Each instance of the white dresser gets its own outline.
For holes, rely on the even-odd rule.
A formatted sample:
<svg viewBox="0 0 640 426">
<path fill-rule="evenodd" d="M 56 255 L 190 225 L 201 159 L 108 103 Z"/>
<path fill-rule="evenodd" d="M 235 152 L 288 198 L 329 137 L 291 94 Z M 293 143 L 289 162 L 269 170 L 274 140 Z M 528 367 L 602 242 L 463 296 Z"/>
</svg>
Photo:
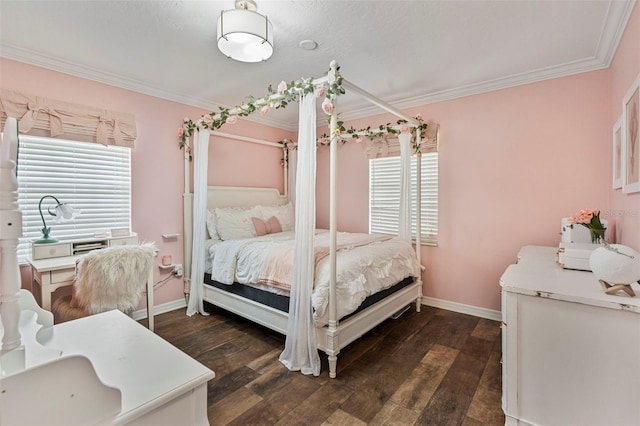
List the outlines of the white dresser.
<svg viewBox="0 0 640 426">
<path fill-rule="evenodd" d="M 500 279 L 502 290 L 503 407 L 507 425 L 618 425 L 640 425 L 640 297 L 632 298 L 626 295 L 606 295 L 592 272 L 561 269 L 555 262 L 557 248 L 526 246 L 518 253 L 518 264 L 509 266 Z M 640 294 L 640 285 L 633 284 L 634 290 Z"/>
</svg>

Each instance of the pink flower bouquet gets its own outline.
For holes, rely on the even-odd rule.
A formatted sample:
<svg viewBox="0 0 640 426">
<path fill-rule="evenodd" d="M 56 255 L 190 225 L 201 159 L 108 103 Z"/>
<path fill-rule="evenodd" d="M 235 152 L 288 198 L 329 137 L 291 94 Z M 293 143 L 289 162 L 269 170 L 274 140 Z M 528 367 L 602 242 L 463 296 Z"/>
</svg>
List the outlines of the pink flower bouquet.
<svg viewBox="0 0 640 426">
<path fill-rule="evenodd" d="M 597 244 L 605 242 L 605 235 L 606 229 L 603 225 L 600 219 L 600 210 L 582 210 L 577 214 L 569 217 L 569 222 L 575 224 L 579 224 L 589 229 L 592 243 Z"/>
</svg>

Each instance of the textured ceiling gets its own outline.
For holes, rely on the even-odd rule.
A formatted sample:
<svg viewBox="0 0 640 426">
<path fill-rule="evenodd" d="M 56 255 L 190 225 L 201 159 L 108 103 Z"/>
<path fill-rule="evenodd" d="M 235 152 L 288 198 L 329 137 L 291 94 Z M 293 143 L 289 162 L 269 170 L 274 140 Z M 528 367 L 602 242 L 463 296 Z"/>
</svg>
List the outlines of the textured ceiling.
<svg viewBox="0 0 640 426">
<path fill-rule="evenodd" d="M 6 57 L 148 94 L 213 110 L 220 106 L 231 107 L 242 103 L 250 95 L 257 97 L 265 96 L 267 86 L 306 77 L 318 77 L 326 72 L 331 60 L 337 60 L 346 79 L 401 109 L 428 103 L 605 67 L 609 65 L 634 4 L 634 0 L 554 1 L 421 1 L 257 0 L 258 10 L 273 21 L 275 53 L 267 62 L 252 64 L 240 63 L 224 57 L 216 48 L 216 21 L 220 11 L 233 8 L 233 0 L 223 1 L 19 1 L 1 0 L 0 5 L 0 56 Z M 381 112 L 359 97 L 347 95 L 340 99 L 342 118 L 347 120 Z M 291 130 L 297 125 L 297 109 L 289 108 L 253 120 Z M 304 39 L 314 39 L 320 47 L 309 52 L 297 46 Z"/>
</svg>

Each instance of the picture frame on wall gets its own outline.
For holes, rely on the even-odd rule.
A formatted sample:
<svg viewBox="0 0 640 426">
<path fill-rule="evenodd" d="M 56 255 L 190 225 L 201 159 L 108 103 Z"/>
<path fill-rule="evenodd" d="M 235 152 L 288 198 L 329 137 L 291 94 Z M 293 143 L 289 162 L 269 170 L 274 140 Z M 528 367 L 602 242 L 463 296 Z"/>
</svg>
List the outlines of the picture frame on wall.
<svg viewBox="0 0 640 426">
<path fill-rule="evenodd" d="M 622 137 L 622 122 L 623 118 L 621 114 L 616 121 L 613 127 L 613 131 L 612 135 L 613 139 L 613 189 L 620 189 L 623 185 L 623 163 L 624 161 Z"/>
<path fill-rule="evenodd" d="M 623 181 L 623 192 L 628 194 L 631 193 L 640 192 L 640 74 L 638 76 L 624 96 L 622 105 L 623 109 L 622 131 L 623 151 L 623 167 L 622 171 Z"/>
</svg>

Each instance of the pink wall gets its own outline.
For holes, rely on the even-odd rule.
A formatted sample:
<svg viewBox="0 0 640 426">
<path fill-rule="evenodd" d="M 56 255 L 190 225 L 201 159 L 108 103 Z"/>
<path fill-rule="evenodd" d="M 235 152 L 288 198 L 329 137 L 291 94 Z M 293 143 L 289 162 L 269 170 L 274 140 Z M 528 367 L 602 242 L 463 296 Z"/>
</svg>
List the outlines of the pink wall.
<svg viewBox="0 0 640 426">
<path fill-rule="evenodd" d="M 183 225 L 182 198 L 184 183 L 184 170 L 182 153 L 177 147 L 176 131 L 185 116 L 196 119 L 204 112 L 200 109 L 106 85 L 10 60 L 0 58 L 0 87 L 86 105 L 97 106 L 135 114 L 138 138 L 132 153 L 132 228 L 143 241 L 155 241 L 160 251 L 156 264 L 160 264 L 160 257 L 167 254 L 172 255 L 175 263 L 183 262 L 183 236 L 176 240 L 163 240 L 161 233 L 182 232 Z M 242 142 L 216 139 L 210 146 L 209 184 L 282 188 L 281 150 Z M 292 137 L 290 132 L 240 120 L 237 124 L 223 127 L 224 132 L 275 141 Z M 183 280 L 175 278 L 155 290 L 155 302 L 157 304 L 183 299 Z M 28 267 L 22 267 L 23 286 L 30 289 L 30 271 Z M 156 282 L 164 276 L 157 267 L 155 273 Z"/>
<path fill-rule="evenodd" d="M 619 45 L 610 68 L 610 111 L 608 125 L 611 130 L 615 122 L 622 113 L 622 100 L 625 94 L 640 73 L 640 6 L 636 4 Z M 609 194 L 610 211 L 616 222 L 616 235 L 619 242 L 640 251 L 640 193 L 624 194 L 621 189 L 616 190 L 610 189 Z M 609 157 L 611 160 L 612 154 L 610 149 Z M 611 145 L 610 139 L 607 144 Z"/>
<path fill-rule="evenodd" d="M 500 310 L 500 289 L 498 281 L 506 266 L 515 262 L 519 247 L 530 244 L 556 246 L 559 241 L 560 219 L 584 208 L 607 209 L 610 179 L 609 126 L 606 119 L 609 115 L 609 71 L 605 70 L 567 77 L 424 106 L 405 111 L 412 116 L 420 112 L 426 120 L 433 120 L 441 124 L 439 166 L 439 247 L 424 247 L 422 261 L 427 268 L 423 275 L 425 296 L 496 310 Z M 368 218 L 368 161 L 365 156 L 364 146 L 351 142 L 339 148 L 339 230 L 367 231 Z M 319 151 L 318 181 L 319 207 L 318 218 L 319 226 L 328 226 L 328 147 Z M 359 128 L 396 120 L 389 116 L 377 116 L 345 124 Z"/>
<path fill-rule="evenodd" d="M 441 124 L 439 247 L 424 247 L 422 261 L 427 268 L 423 276 L 425 296 L 496 310 L 500 309 L 499 278 L 507 265 L 514 262 L 519 247 L 529 244 L 556 246 L 559 240 L 559 219 L 583 208 L 600 209 L 610 214 L 607 218 L 616 222 L 616 238 L 623 243 L 640 250 L 640 194 L 625 195 L 611 189 L 611 127 L 621 112 L 621 98 L 640 70 L 640 8 L 636 6 L 610 68 L 415 108 L 405 111 L 412 115 L 418 113 Z M 145 241 L 156 241 L 163 254 L 171 254 L 177 262 L 182 260 L 182 240 L 162 242 L 162 232 L 182 232 L 183 157 L 176 147 L 175 131 L 184 116 L 197 118 L 203 110 L 0 58 L 0 86 L 84 104 L 131 112 L 136 115 L 139 138 L 133 153 L 133 227 Z M 210 145 L 209 184 L 282 187 L 279 150 L 237 142 L 221 140 Z M 339 147 L 339 230 L 366 231 L 368 227 L 368 166 L 363 145 L 351 143 Z M 328 227 L 328 148 L 320 148 L 318 156 L 318 226 Z M 271 140 L 290 138 L 292 133 L 247 122 L 240 122 L 223 131 Z M 157 304 L 182 298 L 182 280 L 173 279 L 155 292 Z M 392 117 L 382 115 L 347 123 L 357 128 L 394 121 Z"/>
</svg>

